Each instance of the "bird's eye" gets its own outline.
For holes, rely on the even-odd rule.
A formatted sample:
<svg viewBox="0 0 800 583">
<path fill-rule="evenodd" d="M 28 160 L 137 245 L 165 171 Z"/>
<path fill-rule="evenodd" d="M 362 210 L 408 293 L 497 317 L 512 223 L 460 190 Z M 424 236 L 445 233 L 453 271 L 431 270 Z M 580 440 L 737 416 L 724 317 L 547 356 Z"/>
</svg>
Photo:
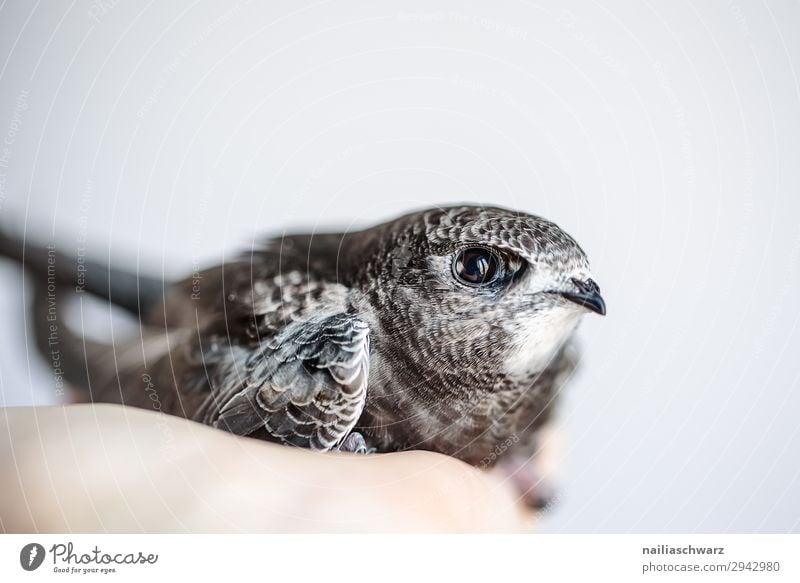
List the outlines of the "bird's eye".
<svg viewBox="0 0 800 583">
<path fill-rule="evenodd" d="M 479 248 L 469 248 L 461 251 L 455 256 L 453 264 L 453 273 L 458 280 L 463 283 L 470 286 L 479 286 L 486 285 L 495 281 L 500 272 L 500 260 L 498 256 L 489 249 Z"/>
</svg>

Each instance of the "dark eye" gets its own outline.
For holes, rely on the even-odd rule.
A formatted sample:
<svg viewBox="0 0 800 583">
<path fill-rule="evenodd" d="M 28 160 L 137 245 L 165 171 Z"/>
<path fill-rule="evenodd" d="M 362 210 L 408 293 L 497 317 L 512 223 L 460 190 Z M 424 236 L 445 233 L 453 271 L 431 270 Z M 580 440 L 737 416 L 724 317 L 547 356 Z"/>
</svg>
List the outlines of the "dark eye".
<svg viewBox="0 0 800 583">
<path fill-rule="evenodd" d="M 453 264 L 453 272 L 456 278 L 463 283 L 472 286 L 482 286 L 493 282 L 498 276 L 500 272 L 500 260 L 498 256 L 490 250 L 485 248 L 470 248 L 461 251 L 456 255 Z"/>
</svg>

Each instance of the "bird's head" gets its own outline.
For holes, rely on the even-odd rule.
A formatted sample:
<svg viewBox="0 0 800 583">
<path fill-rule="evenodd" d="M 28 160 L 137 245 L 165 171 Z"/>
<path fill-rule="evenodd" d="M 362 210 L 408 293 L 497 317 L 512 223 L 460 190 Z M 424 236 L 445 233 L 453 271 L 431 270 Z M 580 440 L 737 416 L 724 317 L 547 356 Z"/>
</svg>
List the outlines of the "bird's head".
<svg viewBox="0 0 800 583">
<path fill-rule="evenodd" d="M 573 331 L 583 313 L 592 312 L 605 314 L 605 306 L 583 250 L 569 235 L 553 223 L 536 216 L 499 208 L 464 206 L 424 211 L 408 215 L 373 230 L 382 233 L 364 250 L 370 288 L 368 295 L 380 322 L 380 337 L 412 368 L 424 374 L 459 368 L 478 375 L 496 374 L 510 376 L 534 374 L 544 369 Z"/>
</svg>

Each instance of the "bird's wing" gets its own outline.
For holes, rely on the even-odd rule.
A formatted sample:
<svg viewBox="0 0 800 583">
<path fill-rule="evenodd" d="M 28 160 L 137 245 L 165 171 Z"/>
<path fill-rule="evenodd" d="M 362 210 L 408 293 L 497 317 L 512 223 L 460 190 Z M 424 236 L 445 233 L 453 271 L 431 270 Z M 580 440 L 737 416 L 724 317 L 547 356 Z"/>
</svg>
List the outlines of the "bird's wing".
<svg viewBox="0 0 800 583">
<path fill-rule="evenodd" d="M 240 390 L 223 404 L 214 425 L 240 435 L 249 435 L 263 428 L 271 437 L 288 444 L 320 450 L 328 450 L 339 445 L 351 431 L 361 414 L 365 403 L 369 366 L 369 330 L 368 325 L 351 314 L 340 314 L 291 323 L 274 339 L 262 343 L 247 360 Z"/>
</svg>

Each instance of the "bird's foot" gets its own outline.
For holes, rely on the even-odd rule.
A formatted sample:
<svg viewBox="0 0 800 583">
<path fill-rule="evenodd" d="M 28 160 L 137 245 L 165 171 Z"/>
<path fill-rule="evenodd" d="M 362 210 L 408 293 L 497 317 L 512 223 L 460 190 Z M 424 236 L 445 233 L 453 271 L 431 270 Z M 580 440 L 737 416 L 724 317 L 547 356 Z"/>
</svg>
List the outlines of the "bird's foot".
<svg viewBox="0 0 800 583">
<path fill-rule="evenodd" d="M 556 490 L 552 483 L 542 471 L 540 466 L 535 457 L 529 458 L 513 455 L 502 458 L 496 466 L 513 484 L 521 499 L 527 506 L 541 511 L 552 506 L 556 498 Z"/>
<path fill-rule="evenodd" d="M 376 449 L 368 447 L 364 438 L 363 435 L 358 432 L 351 432 L 337 449 L 341 452 L 360 454 L 366 454 L 373 453 Z"/>
</svg>

